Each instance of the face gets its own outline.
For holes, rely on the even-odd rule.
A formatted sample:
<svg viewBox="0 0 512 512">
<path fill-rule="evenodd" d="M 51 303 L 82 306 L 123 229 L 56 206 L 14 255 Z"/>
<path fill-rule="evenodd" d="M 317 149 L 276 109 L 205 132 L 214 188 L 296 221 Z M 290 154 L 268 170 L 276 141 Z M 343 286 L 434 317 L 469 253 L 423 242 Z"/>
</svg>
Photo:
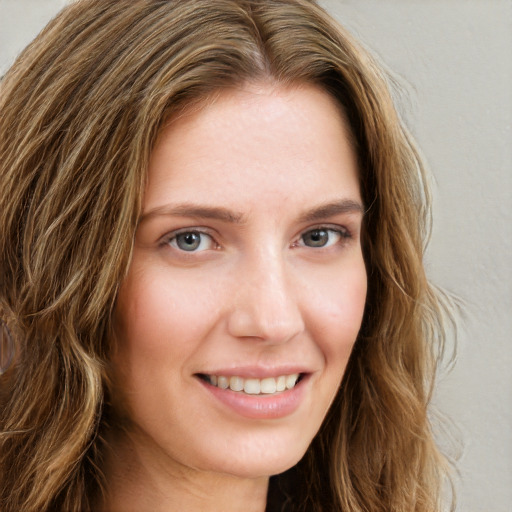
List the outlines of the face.
<svg viewBox="0 0 512 512">
<path fill-rule="evenodd" d="M 146 193 L 129 273 L 121 286 L 115 311 L 116 351 L 113 362 L 118 401 L 131 423 L 131 443 L 160 464 L 252 478 L 276 474 L 289 468 L 300 459 L 318 430 L 337 391 L 362 320 L 367 282 L 360 241 L 362 206 L 355 155 L 347 138 L 347 128 L 334 101 L 324 92 L 312 86 L 289 88 L 257 86 L 222 92 L 213 102 L 173 122 L 162 131 L 152 154 Z"/>
</svg>

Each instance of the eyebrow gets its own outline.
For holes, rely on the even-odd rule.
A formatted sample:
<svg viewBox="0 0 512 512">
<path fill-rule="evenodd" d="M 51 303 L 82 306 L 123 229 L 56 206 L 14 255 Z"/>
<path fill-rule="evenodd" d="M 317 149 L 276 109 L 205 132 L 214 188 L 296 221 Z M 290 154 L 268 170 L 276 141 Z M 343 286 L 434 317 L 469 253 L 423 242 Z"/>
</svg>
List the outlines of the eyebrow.
<svg viewBox="0 0 512 512">
<path fill-rule="evenodd" d="M 223 207 L 215 207 L 185 203 L 177 205 L 164 205 L 150 210 L 142 215 L 139 221 L 139 224 L 154 217 L 161 216 L 176 216 L 211 219 L 217 220 L 229 223 L 239 224 L 244 222 L 245 217 L 243 213 L 235 212 Z"/>
<path fill-rule="evenodd" d="M 177 205 L 165 205 L 154 208 L 143 214 L 139 220 L 139 224 L 152 218 L 160 216 L 176 216 L 196 218 L 212 219 L 234 224 L 241 224 L 246 222 L 246 217 L 243 213 L 230 210 L 226 208 L 186 203 Z M 328 202 L 316 207 L 301 214 L 299 218 L 299 222 L 313 222 L 338 215 L 358 213 L 364 214 L 364 209 L 362 204 L 358 201 L 347 199 Z"/>
<path fill-rule="evenodd" d="M 358 213 L 364 215 L 364 209 L 362 204 L 358 201 L 347 199 L 341 199 L 343 200 L 329 202 L 307 211 L 300 216 L 299 221 L 302 222 L 313 222 L 338 215 Z"/>
</svg>

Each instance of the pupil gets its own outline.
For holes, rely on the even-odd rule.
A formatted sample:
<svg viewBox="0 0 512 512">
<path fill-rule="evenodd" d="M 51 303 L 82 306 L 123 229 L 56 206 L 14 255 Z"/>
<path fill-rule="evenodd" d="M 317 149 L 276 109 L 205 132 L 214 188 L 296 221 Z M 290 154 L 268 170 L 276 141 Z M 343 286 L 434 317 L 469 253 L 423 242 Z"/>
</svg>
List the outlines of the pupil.
<svg viewBox="0 0 512 512">
<path fill-rule="evenodd" d="M 200 244 L 200 235 L 196 233 L 185 233 L 177 236 L 177 244 L 180 249 L 187 251 L 191 251 L 196 249 Z"/>
</svg>

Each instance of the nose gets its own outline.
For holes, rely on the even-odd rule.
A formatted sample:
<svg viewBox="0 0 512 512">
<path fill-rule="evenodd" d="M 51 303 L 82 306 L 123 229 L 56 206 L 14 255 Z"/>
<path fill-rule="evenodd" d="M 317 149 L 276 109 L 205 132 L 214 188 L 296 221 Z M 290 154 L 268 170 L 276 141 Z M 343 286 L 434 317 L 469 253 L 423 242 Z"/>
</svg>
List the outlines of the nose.
<svg viewBox="0 0 512 512">
<path fill-rule="evenodd" d="M 290 270 L 287 271 L 286 264 L 282 257 L 259 254 L 253 261 L 242 266 L 236 274 L 236 279 L 232 302 L 232 306 L 228 320 L 228 330 L 231 335 L 240 338 L 250 338 L 263 340 L 270 343 L 284 343 L 304 331 L 305 325 L 296 290 L 296 283 Z"/>
</svg>

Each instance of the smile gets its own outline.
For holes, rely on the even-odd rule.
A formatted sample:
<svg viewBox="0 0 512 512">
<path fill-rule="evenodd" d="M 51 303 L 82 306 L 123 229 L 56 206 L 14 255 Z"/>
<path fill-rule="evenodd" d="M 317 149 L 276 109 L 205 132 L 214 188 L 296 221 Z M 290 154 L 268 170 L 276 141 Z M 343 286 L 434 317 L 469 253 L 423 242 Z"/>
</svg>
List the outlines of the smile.
<svg viewBox="0 0 512 512">
<path fill-rule="evenodd" d="M 253 378 L 245 378 L 238 376 L 225 376 L 207 375 L 201 374 L 200 378 L 212 385 L 221 389 L 229 389 L 236 392 L 244 393 L 250 395 L 270 395 L 293 389 L 300 379 L 300 374 L 296 373 L 288 375 L 283 375 L 276 377 L 270 377 L 261 379 Z"/>
</svg>

